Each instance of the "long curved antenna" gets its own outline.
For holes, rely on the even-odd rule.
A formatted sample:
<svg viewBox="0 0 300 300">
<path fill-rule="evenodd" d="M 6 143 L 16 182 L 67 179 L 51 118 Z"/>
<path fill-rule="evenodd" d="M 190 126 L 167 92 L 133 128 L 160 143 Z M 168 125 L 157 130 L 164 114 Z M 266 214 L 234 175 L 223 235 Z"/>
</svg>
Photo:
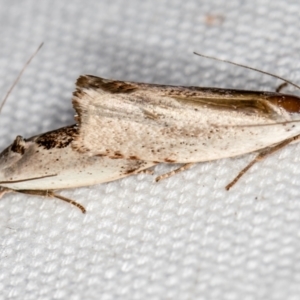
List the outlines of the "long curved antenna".
<svg viewBox="0 0 300 300">
<path fill-rule="evenodd" d="M 270 73 L 266 71 L 261 70 L 241 64 L 237 63 L 227 60 L 220 59 L 212 56 L 205 55 L 195 52 L 193 52 L 194 54 L 199 56 L 202 57 L 215 60 L 218 61 L 228 63 L 237 66 L 252 70 L 263 74 L 268 75 L 274 78 L 279 79 L 295 87 L 300 90 L 300 86 L 296 84 L 289 80 L 277 75 Z"/>
<path fill-rule="evenodd" d="M 0 114 L 1 112 L 3 107 L 6 102 L 7 99 L 11 92 L 18 82 L 23 73 L 28 65 L 29 65 L 31 61 L 35 56 L 41 48 L 43 45 L 43 43 L 41 43 L 39 47 L 37 49 L 25 64 L 12 85 L 5 96 L 1 103 L 0 108 Z"/>
</svg>

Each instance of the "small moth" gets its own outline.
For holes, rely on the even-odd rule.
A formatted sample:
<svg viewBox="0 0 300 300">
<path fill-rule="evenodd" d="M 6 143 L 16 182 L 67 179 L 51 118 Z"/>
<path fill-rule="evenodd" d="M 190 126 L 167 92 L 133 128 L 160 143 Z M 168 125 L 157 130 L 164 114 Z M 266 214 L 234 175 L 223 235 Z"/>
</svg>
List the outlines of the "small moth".
<svg viewBox="0 0 300 300">
<path fill-rule="evenodd" d="M 59 198 L 75 205 L 85 212 L 80 204 L 55 193 L 55 190 L 85 186 L 115 180 L 141 171 L 160 163 L 181 163 L 185 165 L 176 170 L 156 178 L 159 180 L 190 167 L 195 163 L 236 156 L 252 152 L 258 152 L 256 159 L 246 166 L 226 188 L 228 189 L 257 161 L 290 143 L 298 141 L 300 134 L 300 97 L 274 92 L 265 92 L 195 87 L 161 85 L 110 80 L 88 75 L 78 77 L 73 98 L 73 105 L 77 113 L 75 117 L 77 124 L 25 139 L 18 135 L 13 143 L 0 154 L 0 196 L 8 192 L 15 192 Z"/>
</svg>

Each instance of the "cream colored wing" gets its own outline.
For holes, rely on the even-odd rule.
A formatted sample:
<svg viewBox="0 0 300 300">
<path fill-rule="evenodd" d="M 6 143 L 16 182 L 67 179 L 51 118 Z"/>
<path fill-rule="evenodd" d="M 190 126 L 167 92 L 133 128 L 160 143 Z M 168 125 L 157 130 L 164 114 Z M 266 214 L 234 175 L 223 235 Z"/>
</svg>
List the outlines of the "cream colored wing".
<svg viewBox="0 0 300 300">
<path fill-rule="evenodd" d="M 73 105 L 78 114 L 76 118 L 79 123 L 79 134 L 73 144 L 76 150 L 89 155 L 103 155 L 115 158 L 132 159 L 161 162 L 178 162 L 182 163 L 206 161 L 239 155 L 268 147 L 300 133 L 300 123 L 283 125 L 279 124 L 272 126 L 250 126 L 256 124 L 272 124 L 279 122 L 299 119 L 300 101 L 298 97 L 276 93 L 243 91 L 193 87 L 182 87 L 166 86 L 108 80 L 92 76 L 81 76 L 77 82 L 77 88 L 73 97 Z"/>
</svg>

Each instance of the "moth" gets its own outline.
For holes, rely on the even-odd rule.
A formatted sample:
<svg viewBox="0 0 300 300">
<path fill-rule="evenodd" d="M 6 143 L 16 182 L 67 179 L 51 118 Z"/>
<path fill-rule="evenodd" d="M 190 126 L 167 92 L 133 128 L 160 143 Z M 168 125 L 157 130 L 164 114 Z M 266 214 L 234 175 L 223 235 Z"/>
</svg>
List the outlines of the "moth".
<svg viewBox="0 0 300 300">
<path fill-rule="evenodd" d="M 18 135 L 14 142 L 0 154 L 0 196 L 8 192 L 15 192 L 59 198 L 75 205 L 85 212 L 81 205 L 56 193 L 55 190 L 85 186 L 114 180 L 140 172 L 162 162 L 184 164 L 180 168 L 158 177 L 157 181 L 190 167 L 195 163 L 237 156 L 252 152 L 258 152 L 257 157 L 239 173 L 237 177 L 225 187 L 228 189 L 257 161 L 291 143 L 298 141 L 300 136 L 300 97 L 282 93 L 179 86 L 171 86 L 112 80 L 84 74 L 78 78 L 72 101 L 76 113 L 75 118 L 76 124 L 25 139 Z"/>
</svg>

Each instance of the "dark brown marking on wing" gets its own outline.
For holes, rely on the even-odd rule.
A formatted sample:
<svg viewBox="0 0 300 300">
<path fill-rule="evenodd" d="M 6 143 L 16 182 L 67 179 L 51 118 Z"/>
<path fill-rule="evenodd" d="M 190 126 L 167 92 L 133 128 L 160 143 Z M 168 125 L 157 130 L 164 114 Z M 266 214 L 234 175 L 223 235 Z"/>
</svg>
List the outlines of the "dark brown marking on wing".
<svg viewBox="0 0 300 300">
<path fill-rule="evenodd" d="M 22 155 L 23 155 L 25 151 L 25 141 L 22 136 L 17 136 L 11 146 L 11 151 L 16 152 L 14 153 L 18 153 Z"/>
<path fill-rule="evenodd" d="M 115 157 L 122 158 L 125 156 L 118 151 L 117 150 L 114 154 Z"/>
<path fill-rule="evenodd" d="M 125 171 L 124 170 L 124 174 L 128 175 L 133 173 L 137 171 L 139 168 L 131 168 L 133 169 L 129 169 Z"/>
<path fill-rule="evenodd" d="M 129 159 L 135 160 L 139 160 L 140 158 L 137 156 L 132 155 L 128 157 L 130 158 Z"/>
<path fill-rule="evenodd" d="M 123 174 L 127 175 L 131 174 L 138 173 L 137 171 L 141 171 L 139 170 L 144 166 L 145 162 L 145 161 L 138 160 L 136 161 L 135 161 L 133 165 L 127 166 L 129 167 L 125 170 L 124 170 Z"/>
<path fill-rule="evenodd" d="M 163 160 L 168 163 L 175 163 L 176 161 L 177 160 L 166 158 Z"/>
<path fill-rule="evenodd" d="M 112 159 L 123 159 L 125 157 L 121 152 L 117 151 L 113 152 L 111 150 L 111 152 L 104 154 L 106 156 Z"/>
<path fill-rule="evenodd" d="M 65 127 L 52 131 L 43 134 L 38 137 L 35 141 L 37 144 L 43 147 L 48 150 L 54 148 L 62 148 L 66 147 L 74 140 L 78 133 L 78 129 L 76 125 L 72 125 L 72 126 Z"/>
<path fill-rule="evenodd" d="M 104 79 L 102 78 L 90 75 L 85 75 L 87 76 L 80 76 L 77 81 L 76 84 L 77 88 L 97 89 L 101 89 L 108 92 L 113 93 L 131 93 L 135 91 L 138 87 L 138 86 L 133 83 L 132 83 L 121 81 Z"/>
</svg>

